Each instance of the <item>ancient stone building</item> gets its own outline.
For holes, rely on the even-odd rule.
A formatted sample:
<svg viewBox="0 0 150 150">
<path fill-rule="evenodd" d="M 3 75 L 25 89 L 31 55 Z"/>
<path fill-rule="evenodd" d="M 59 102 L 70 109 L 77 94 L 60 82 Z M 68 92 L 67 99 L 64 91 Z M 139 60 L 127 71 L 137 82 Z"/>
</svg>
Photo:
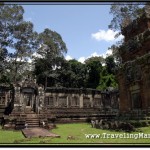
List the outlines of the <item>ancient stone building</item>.
<svg viewBox="0 0 150 150">
<path fill-rule="evenodd" d="M 146 5 L 144 14 L 139 18 L 138 18 L 122 30 L 122 34 L 124 35 L 125 39 L 125 40 L 124 44 L 120 47 L 119 51 L 122 59 L 122 65 L 118 72 L 118 75 L 117 75 L 119 83 L 120 105 L 120 109 L 121 113 L 125 112 L 126 113 L 136 114 L 137 113 L 148 113 L 150 106 L 150 7 Z"/>
<path fill-rule="evenodd" d="M 1 111 L 1 116 L 5 120 L 13 120 L 17 126 L 24 126 L 26 121 L 30 126 L 39 126 L 42 120 L 49 121 L 54 120 L 64 122 L 69 121 L 80 121 L 95 117 L 103 117 L 107 116 L 110 117 L 115 116 L 118 112 L 118 91 L 113 90 L 111 91 L 101 91 L 93 89 L 87 89 L 67 88 L 61 87 L 63 88 L 49 87 L 45 88 L 41 85 L 37 85 L 35 80 L 30 78 L 26 78 L 25 80 L 19 83 L 13 85 L 12 89 L 2 88 L 1 93 L 4 93 L 0 97 L 0 107 L 2 102 L 3 107 L 3 111 Z"/>
</svg>

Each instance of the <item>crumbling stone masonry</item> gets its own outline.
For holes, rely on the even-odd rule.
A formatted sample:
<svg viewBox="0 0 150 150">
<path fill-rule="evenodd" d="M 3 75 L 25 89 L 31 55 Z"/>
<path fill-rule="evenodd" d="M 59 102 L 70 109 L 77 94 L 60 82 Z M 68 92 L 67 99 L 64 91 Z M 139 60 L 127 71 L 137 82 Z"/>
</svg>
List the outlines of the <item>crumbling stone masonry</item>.
<svg viewBox="0 0 150 150">
<path fill-rule="evenodd" d="M 137 114 L 135 115 L 148 114 L 150 107 L 150 6 L 147 5 L 145 8 L 145 11 L 143 15 L 135 20 L 130 24 L 126 27 L 122 29 L 122 33 L 125 37 L 125 43 L 121 46 L 119 50 L 122 60 L 122 65 L 119 70 L 117 76 L 119 82 L 119 86 L 120 102 L 119 101 L 120 109 L 121 113 L 129 113 L 132 115 Z"/>
</svg>

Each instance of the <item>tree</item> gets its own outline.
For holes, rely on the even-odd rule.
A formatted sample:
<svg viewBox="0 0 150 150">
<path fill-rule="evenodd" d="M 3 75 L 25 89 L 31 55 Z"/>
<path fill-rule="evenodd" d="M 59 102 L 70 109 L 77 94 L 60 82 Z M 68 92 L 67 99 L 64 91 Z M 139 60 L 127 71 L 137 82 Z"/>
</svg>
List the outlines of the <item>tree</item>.
<svg viewBox="0 0 150 150">
<path fill-rule="evenodd" d="M 103 67 L 100 73 L 100 77 L 99 86 L 98 84 L 97 89 L 101 90 L 105 90 L 109 88 L 110 87 L 117 88 L 118 86 L 115 75 L 113 74 L 108 73 L 107 66 L 103 66 Z"/>
<path fill-rule="evenodd" d="M 121 2 L 116 3 L 115 1 L 115 3 L 111 5 L 110 11 L 110 15 L 111 14 L 113 15 L 113 19 L 112 19 L 110 24 L 109 27 L 109 28 L 115 30 L 119 30 L 120 32 L 120 29 L 125 27 L 129 24 L 135 19 L 139 17 L 143 14 L 144 10 L 145 9 L 143 9 L 141 4 L 136 2 L 137 3 L 133 2 L 129 2 L 125 3 Z"/>
<path fill-rule="evenodd" d="M 102 65 L 103 61 L 104 61 L 102 57 L 92 57 L 88 59 L 85 61 L 85 63 L 87 67 L 88 75 L 87 84 L 86 84 L 88 88 L 95 88 L 93 89 L 97 88 L 98 84 L 99 86 L 100 77 L 100 73 L 102 69 Z"/>
<path fill-rule="evenodd" d="M 0 5 L 0 67 L 1 73 L 0 78 L 2 78 L 2 80 L 0 81 L 6 82 L 3 80 L 6 76 L 7 72 L 8 67 L 7 69 L 9 63 L 8 62 L 9 53 L 8 52 L 8 48 L 10 48 L 12 44 L 13 40 L 13 27 L 23 20 L 23 16 L 22 16 L 24 11 L 22 7 L 21 6 L 13 5 Z"/>
<path fill-rule="evenodd" d="M 16 82 L 17 78 L 17 76 L 21 75 L 23 72 L 22 68 L 23 66 L 21 65 L 25 65 L 28 64 L 28 61 L 31 56 L 36 49 L 38 48 L 37 33 L 33 31 L 33 24 L 31 22 L 27 22 L 23 21 L 22 22 L 14 27 L 13 36 L 13 42 L 11 47 L 14 49 L 15 49 L 15 51 L 12 56 L 10 67 L 11 69 L 11 73 L 13 76 L 13 81 Z"/>
<path fill-rule="evenodd" d="M 116 63 L 115 63 L 113 55 L 111 55 L 105 58 L 106 66 L 106 67 L 108 74 L 115 74 Z"/>
<path fill-rule="evenodd" d="M 72 59 L 74 60 L 70 60 L 69 62 L 71 69 L 71 70 L 73 73 L 74 77 L 72 81 L 73 84 L 72 87 L 81 88 L 86 86 L 87 74 L 87 69 L 86 65 L 82 63 L 77 61 L 78 60 Z"/>
<path fill-rule="evenodd" d="M 40 48 L 37 50 L 37 54 L 40 55 L 40 58 L 36 58 L 35 61 L 35 73 L 37 76 L 41 76 L 45 78 L 45 87 L 47 87 L 47 81 L 48 77 L 52 77 L 51 76 L 54 72 L 54 70 L 58 67 L 62 60 L 59 58 L 63 58 L 63 54 L 67 52 L 67 48 L 65 43 L 63 41 L 61 35 L 56 32 L 49 29 L 45 29 L 44 32 L 41 33 L 40 32 L 38 40 L 39 39 Z M 37 70 L 39 65 L 38 64 L 40 60 L 41 68 L 41 69 L 43 68 L 45 69 L 40 71 L 42 72 L 38 72 Z"/>
<path fill-rule="evenodd" d="M 116 38 L 121 34 L 121 30 L 128 25 L 134 20 L 139 17 L 143 15 L 144 11 L 143 6 L 145 3 L 144 2 L 142 6 L 141 3 L 135 2 L 116 2 L 115 3 L 111 5 L 110 10 L 110 14 L 112 14 L 113 18 L 111 21 L 110 25 L 108 26 L 110 29 L 120 31 L 116 34 Z M 112 45 L 111 48 L 112 49 L 114 58 L 117 63 L 117 67 L 118 66 L 122 63 L 119 51 L 120 44 L 121 46 L 123 42 L 124 44 L 124 39 L 121 39 L 123 40 L 117 42 L 117 43 Z"/>
<path fill-rule="evenodd" d="M 37 33 L 33 31 L 33 23 L 24 21 L 23 17 L 24 11 L 23 7 L 18 5 L 0 5 L 0 50 L 8 54 L 4 57 L 8 59 L 4 62 L 5 69 L 5 73 L 11 82 L 15 82 L 21 78 L 26 70 L 24 70 L 23 65 L 26 65 L 27 62 L 32 53 L 35 49 L 37 49 L 38 44 L 37 43 Z"/>
</svg>

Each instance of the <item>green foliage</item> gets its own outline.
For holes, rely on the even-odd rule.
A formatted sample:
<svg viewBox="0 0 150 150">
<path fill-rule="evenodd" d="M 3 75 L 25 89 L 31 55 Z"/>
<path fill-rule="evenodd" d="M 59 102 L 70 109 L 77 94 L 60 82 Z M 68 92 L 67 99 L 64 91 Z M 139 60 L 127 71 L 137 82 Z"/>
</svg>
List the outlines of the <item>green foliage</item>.
<svg viewBox="0 0 150 150">
<path fill-rule="evenodd" d="M 115 75 L 113 74 L 109 74 L 107 68 L 107 66 L 103 67 L 103 69 L 100 75 L 101 77 L 100 78 L 99 87 L 98 85 L 97 89 L 102 90 L 104 90 L 108 88 L 109 87 L 118 88 L 118 86 Z"/>
<path fill-rule="evenodd" d="M 108 74 L 114 74 L 115 72 L 116 64 L 114 60 L 114 58 L 111 54 L 111 56 L 106 57 L 105 62 L 106 62 L 106 66 Z"/>
<path fill-rule="evenodd" d="M 47 59 L 49 59 L 49 61 L 53 58 L 59 57 L 64 55 L 62 54 L 67 52 L 67 48 L 65 43 L 63 41 L 61 35 L 54 31 L 52 31 L 49 29 L 45 29 L 44 32 L 40 33 L 39 35 L 39 39 L 40 47 L 37 52 L 39 54 L 44 58 Z"/>
<path fill-rule="evenodd" d="M 77 88 L 85 87 L 86 86 L 87 74 L 87 69 L 86 65 L 81 63 L 76 60 L 70 60 L 69 63 L 70 63 L 70 67 L 72 71 L 74 76 L 74 80 L 72 80 L 74 85 L 76 86 L 73 86 Z"/>
<path fill-rule="evenodd" d="M 58 67 L 54 70 L 53 71 L 54 74 L 57 75 L 55 79 L 55 86 L 61 86 L 71 88 L 76 88 L 85 87 L 86 77 L 86 66 L 83 64 L 74 59 L 74 60 L 67 61 L 64 59 L 62 59 L 60 65 L 59 63 L 59 67 Z"/>
<path fill-rule="evenodd" d="M 92 57 L 88 59 L 85 61 L 85 65 L 86 64 L 88 70 L 88 74 L 87 85 L 88 88 L 96 88 L 98 86 L 100 78 L 100 73 L 102 69 L 103 58 L 101 57 Z"/>
<path fill-rule="evenodd" d="M 10 84 L 10 80 L 9 76 L 8 76 L 4 74 L 3 73 L 0 77 L 0 84 Z"/>
<path fill-rule="evenodd" d="M 129 123 L 131 123 L 134 127 L 138 128 L 141 127 L 145 127 L 149 126 L 150 121 L 146 120 L 140 120 L 138 121 L 134 120 L 130 120 Z"/>
<path fill-rule="evenodd" d="M 11 78 L 9 79 L 11 82 L 15 82 L 21 78 L 26 70 L 24 70 L 24 66 L 27 65 L 27 61 L 31 56 L 33 52 L 37 47 L 37 33 L 33 31 L 33 24 L 30 22 L 26 22 L 23 17 L 24 11 L 23 7 L 18 5 L 0 5 L 0 52 L 3 62 L 0 68 L 1 68 L 5 71 L 1 72 Z M 9 53 L 8 49 L 12 51 L 15 51 L 13 52 Z M 3 55 L 4 53 L 1 52 L 8 52 Z"/>
<path fill-rule="evenodd" d="M 1 71 L 0 78 L 0 79 L 2 82 L 7 71 L 8 64 L 9 64 L 6 59 L 8 56 L 8 48 L 12 45 L 13 39 L 12 41 L 13 32 L 13 28 L 17 23 L 18 22 L 22 21 L 23 8 L 21 6 L 13 5 L 0 5 L 0 73 Z"/>
<path fill-rule="evenodd" d="M 54 83 L 55 85 L 55 80 L 57 77 L 58 76 L 56 72 L 56 68 L 64 61 L 63 54 L 67 52 L 67 48 L 65 43 L 63 41 L 60 35 L 56 32 L 49 29 L 45 29 L 44 32 L 40 33 L 38 38 L 40 47 L 39 48 L 36 53 L 40 55 L 40 58 L 36 57 L 35 60 L 35 68 L 34 73 L 37 77 L 38 79 L 38 83 L 45 85 L 45 87 L 47 87 L 50 79 L 51 81 L 50 85 L 51 87 Z M 45 83 L 43 84 L 43 80 Z"/>
<path fill-rule="evenodd" d="M 114 30 L 120 30 L 120 29 L 125 27 L 130 24 L 133 20 L 139 17 L 143 14 L 144 11 L 141 5 L 139 4 L 141 3 L 130 2 L 126 3 L 120 2 L 116 3 L 115 1 L 115 3 L 111 5 L 110 11 L 110 15 L 111 14 L 113 15 L 113 19 L 112 19 L 110 24 L 109 27 L 110 28 Z"/>
</svg>

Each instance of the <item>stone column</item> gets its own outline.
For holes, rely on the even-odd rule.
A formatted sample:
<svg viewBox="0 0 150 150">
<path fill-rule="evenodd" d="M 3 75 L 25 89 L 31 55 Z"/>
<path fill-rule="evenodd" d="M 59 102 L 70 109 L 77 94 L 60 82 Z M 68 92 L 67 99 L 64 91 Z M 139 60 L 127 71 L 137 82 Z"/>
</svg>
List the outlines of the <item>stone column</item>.
<svg viewBox="0 0 150 150">
<path fill-rule="evenodd" d="M 69 96 L 66 97 L 67 103 L 67 108 L 69 108 L 69 97 L 68 99 Z"/>
<path fill-rule="evenodd" d="M 80 108 L 83 108 L 83 94 L 81 94 L 79 98 Z"/>
<path fill-rule="evenodd" d="M 58 103 L 59 99 L 58 94 L 56 94 L 56 95 L 56 105 L 58 108 L 59 102 Z"/>
<path fill-rule="evenodd" d="M 8 93 L 5 92 L 5 106 L 7 106 L 8 97 L 7 96 Z"/>
<path fill-rule="evenodd" d="M 52 95 L 56 96 L 55 97 L 55 106 L 58 107 L 58 97 L 56 93 Z"/>
<path fill-rule="evenodd" d="M 92 95 L 91 94 L 89 95 L 91 106 L 92 108 L 93 106 L 93 101 L 94 99 Z"/>
</svg>

